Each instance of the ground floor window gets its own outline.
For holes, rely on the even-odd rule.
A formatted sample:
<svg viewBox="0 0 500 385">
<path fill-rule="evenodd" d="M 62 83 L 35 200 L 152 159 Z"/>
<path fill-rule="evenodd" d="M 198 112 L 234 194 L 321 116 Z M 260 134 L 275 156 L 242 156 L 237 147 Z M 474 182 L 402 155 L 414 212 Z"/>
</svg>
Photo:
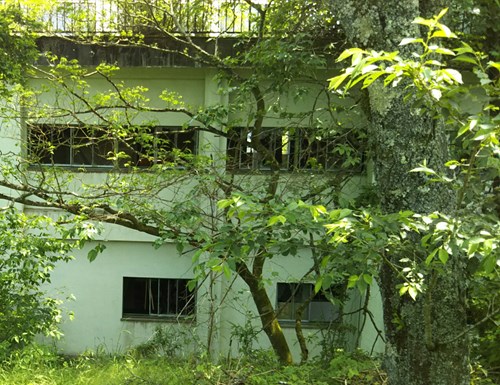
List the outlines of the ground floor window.
<svg viewBox="0 0 500 385">
<path fill-rule="evenodd" d="M 185 279 L 145 278 L 133 277 L 123 277 L 123 300 L 122 313 L 123 317 L 139 316 L 142 317 L 187 317 L 195 314 L 195 294 L 187 288 L 189 280 Z"/>
<path fill-rule="evenodd" d="M 314 285 L 310 283 L 277 283 L 277 305 L 278 319 L 286 321 L 296 321 L 297 312 L 302 305 L 308 302 L 302 314 L 302 321 L 319 322 L 328 322 L 336 320 L 339 316 L 340 308 L 329 300 L 325 294 L 321 292 L 314 294 Z M 334 287 L 330 290 L 332 296 L 336 297 L 338 288 Z"/>
</svg>

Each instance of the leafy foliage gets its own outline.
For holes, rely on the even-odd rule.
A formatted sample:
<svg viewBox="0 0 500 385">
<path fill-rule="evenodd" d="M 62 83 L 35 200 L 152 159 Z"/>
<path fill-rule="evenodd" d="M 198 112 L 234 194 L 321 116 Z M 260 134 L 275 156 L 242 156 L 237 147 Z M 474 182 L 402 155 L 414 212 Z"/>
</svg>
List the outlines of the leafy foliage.
<svg viewBox="0 0 500 385">
<path fill-rule="evenodd" d="M 366 272 L 374 259 L 378 263 L 388 264 L 402 282 L 398 287 L 400 295 L 408 295 L 414 300 L 430 291 L 446 273 L 446 265 L 463 263 L 463 273 L 470 291 L 469 314 L 470 329 L 463 333 L 472 332 L 476 337 L 475 353 L 493 372 L 499 366 L 490 350 L 492 345 L 498 344 L 497 325 L 499 314 L 497 293 L 500 280 L 500 234 L 497 198 L 500 172 L 499 153 L 499 117 L 498 112 L 499 82 L 497 74 L 500 64 L 492 61 L 484 62 L 488 59 L 485 54 L 475 51 L 466 42 L 460 42 L 456 48 L 448 48 L 442 42 L 458 37 L 439 21 L 447 12 L 446 8 L 432 19 L 416 18 L 414 23 L 424 26 L 428 31 L 425 38 L 406 38 L 400 43 L 401 52 L 376 52 L 354 48 L 346 50 L 339 56 L 338 61 L 351 59 L 351 65 L 341 74 L 329 80 L 331 88 L 337 90 L 344 84 L 344 93 L 353 87 L 370 88 L 382 82 L 384 87 L 406 86 L 408 102 L 412 103 L 411 111 L 417 114 L 431 114 L 439 124 L 444 121 L 452 138 L 453 158 L 445 164 L 450 172 L 442 173 L 429 168 L 425 159 L 410 172 L 425 174 L 428 184 L 439 183 L 451 186 L 457 191 L 457 200 L 453 213 L 415 213 L 411 211 L 381 215 L 372 208 L 360 211 L 331 212 L 331 223 L 327 227 L 335 244 L 348 243 L 358 256 L 368 254 Z M 363 273 L 350 276 L 350 285 L 363 290 L 371 280 Z M 391 262 L 385 255 L 403 255 L 397 263 Z M 467 72 L 460 72 L 457 66 L 466 66 Z"/>
<path fill-rule="evenodd" d="M 470 259 L 477 258 L 481 259 L 474 265 L 481 266 L 480 271 L 491 275 L 497 269 L 499 232 L 497 214 L 486 206 L 480 206 L 483 212 L 471 211 L 473 205 L 489 202 L 493 184 L 500 174 L 500 169 L 497 157 L 499 151 L 497 106 L 493 102 L 498 96 L 498 80 L 490 80 L 486 72 L 487 68 L 500 68 L 499 63 L 489 62 L 486 68 L 481 63 L 483 56 L 475 52 L 465 43 L 453 50 L 434 44 L 435 39 L 456 38 L 455 34 L 438 21 L 447 11 L 443 10 L 438 16 L 429 20 L 418 18 L 413 22 L 426 26 L 429 30 L 426 40 L 410 38 L 404 39 L 400 45 L 414 44 L 421 45 L 422 53 L 412 55 L 419 60 L 403 59 L 397 53 L 369 52 L 358 49 L 348 49 L 337 59 L 341 61 L 351 57 L 351 66 L 343 74 L 331 79 L 330 87 L 337 89 L 347 78 L 346 91 L 361 82 L 364 89 L 381 77 L 385 86 L 397 86 L 402 79 L 408 78 L 412 81 L 411 86 L 416 89 L 418 102 L 433 111 L 437 118 L 446 117 L 451 130 L 460 141 L 462 151 L 470 152 L 470 159 L 452 160 L 446 164 L 454 173 L 452 177 L 441 175 L 426 166 L 426 161 L 411 171 L 428 175 L 428 183 L 451 183 L 460 192 L 457 204 L 458 217 L 452 218 L 437 213 L 429 216 L 408 212 L 390 215 L 383 220 L 377 219 L 374 223 L 393 223 L 395 232 L 400 233 L 406 226 L 410 232 L 421 232 L 426 235 L 422 237 L 421 246 L 432 249 L 423 253 L 425 265 L 431 266 L 437 258 L 441 264 L 446 264 L 450 255 L 465 254 Z M 446 67 L 446 63 L 430 57 L 435 54 L 448 55 L 459 61 L 474 64 L 473 70 L 485 96 L 479 99 L 483 107 L 474 115 L 469 115 L 458 101 L 472 89 L 478 87 L 477 83 L 463 85 L 462 75 L 455 69 Z M 345 215 L 340 215 L 338 222 L 326 226 L 333 235 L 332 241 L 337 242 L 346 242 L 346 231 L 353 231 L 355 221 L 345 219 Z M 332 212 L 332 219 L 337 219 L 337 212 Z M 477 184 L 481 188 L 475 189 L 470 184 Z M 358 217 L 368 218 L 367 213 Z M 424 106 L 416 105 L 417 111 Z M 390 239 L 386 232 L 384 238 Z M 403 294 L 409 289 L 403 289 Z"/>
<path fill-rule="evenodd" d="M 0 210 L 0 289 L 0 337 L 2 341 L 3 348 L 7 350 L 14 346 L 18 346 L 30 341 L 38 332 L 53 336 L 59 336 L 57 325 L 62 315 L 59 309 L 60 300 L 47 295 L 42 287 L 50 281 L 51 272 L 58 261 L 67 261 L 71 258 L 68 253 L 74 248 L 74 244 L 54 237 L 51 233 L 54 225 L 50 218 L 42 216 L 30 217 L 12 208 Z"/>
<path fill-rule="evenodd" d="M 33 63 L 38 56 L 38 52 L 32 31 L 37 24 L 34 19 L 17 7 L 7 2 L 0 4 L 0 54 L 2 58 L 0 65 L 0 96 L 7 96 L 14 85 L 25 82 L 27 68 Z"/>
</svg>

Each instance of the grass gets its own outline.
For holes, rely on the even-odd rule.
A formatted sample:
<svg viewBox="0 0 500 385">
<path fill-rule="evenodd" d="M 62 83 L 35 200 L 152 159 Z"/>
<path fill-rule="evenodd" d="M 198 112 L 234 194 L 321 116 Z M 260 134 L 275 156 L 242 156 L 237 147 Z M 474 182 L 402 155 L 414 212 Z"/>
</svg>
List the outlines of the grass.
<svg viewBox="0 0 500 385">
<path fill-rule="evenodd" d="M 344 384 L 347 379 L 349 384 L 370 385 L 384 385 L 384 377 L 380 372 L 376 362 L 364 356 L 356 358 L 341 354 L 330 364 L 314 362 L 298 366 L 280 367 L 269 352 L 258 352 L 246 359 L 232 360 L 217 364 L 202 358 L 193 358 L 186 360 L 179 360 L 169 357 L 150 356 L 144 357 L 134 353 L 121 356 L 87 354 L 71 358 L 58 356 L 47 348 L 38 346 L 33 346 L 15 352 L 3 360 L 0 366 L 0 384 L 5 385 L 169 385 L 272 385 L 279 384 L 316 385 Z"/>
<path fill-rule="evenodd" d="M 360 385 L 384 385 L 388 382 L 377 361 L 362 354 L 347 354 L 340 352 L 326 362 L 313 361 L 307 364 L 284 367 L 279 366 L 270 352 L 256 352 L 250 357 L 243 359 L 225 360 L 220 363 L 214 363 L 205 358 L 197 357 L 182 360 L 163 356 L 143 356 L 135 352 L 121 356 L 86 354 L 76 357 L 62 357 L 55 354 L 49 348 L 38 346 L 32 346 L 19 350 L 0 361 L 0 385 L 194 385 L 335 385 L 339 384 Z M 490 385 L 494 383 L 483 375 L 476 373 L 471 384 L 478 385 Z"/>
</svg>

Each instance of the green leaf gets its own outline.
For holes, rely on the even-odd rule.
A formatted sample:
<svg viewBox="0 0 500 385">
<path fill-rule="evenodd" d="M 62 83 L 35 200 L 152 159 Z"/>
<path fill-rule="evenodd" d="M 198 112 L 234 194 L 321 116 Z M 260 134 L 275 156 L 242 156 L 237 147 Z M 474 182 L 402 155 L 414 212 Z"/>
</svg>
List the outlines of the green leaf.
<svg viewBox="0 0 500 385">
<path fill-rule="evenodd" d="M 220 209 L 224 209 L 228 207 L 233 203 L 233 199 L 223 199 L 217 202 L 217 207 Z"/>
<path fill-rule="evenodd" d="M 418 294 L 418 290 L 413 286 L 409 286 L 408 288 L 408 292 L 410 296 L 415 301 Z"/>
<path fill-rule="evenodd" d="M 201 255 L 204 251 L 204 249 L 199 249 L 193 254 L 192 261 L 194 264 L 198 264 L 199 260 L 199 259 Z"/>
<path fill-rule="evenodd" d="M 472 131 L 476 125 L 477 125 L 478 121 L 477 119 L 471 119 L 467 124 L 461 127 L 457 134 L 457 138 L 458 138 L 464 134 L 469 131 Z"/>
<path fill-rule="evenodd" d="M 267 226 L 272 226 L 279 222 L 279 223 L 283 224 L 285 223 L 287 219 L 282 215 L 278 215 L 276 216 L 272 216 L 268 221 Z"/>
<path fill-rule="evenodd" d="M 196 288 L 197 284 L 197 280 L 195 279 L 193 279 L 189 281 L 187 285 L 188 290 L 192 292 Z"/>
<path fill-rule="evenodd" d="M 497 258 L 493 255 L 495 254 L 490 254 L 490 255 L 483 259 L 482 266 L 486 274 L 491 274 L 498 263 Z"/>
<path fill-rule="evenodd" d="M 475 65 L 478 65 L 478 63 L 476 59 L 467 55 L 460 55 L 455 57 L 451 60 L 456 61 L 468 63 Z"/>
<path fill-rule="evenodd" d="M 439 250 L 438 257 L 440 261 L 444 264 L 446 264 L 449 258 L 449 255 L 447 251 L 443 248 L 439 248 Z"/>
<path fill-rule="evenodd" d="M 309 207 L 309 209 L 313 218 L 313 219 L 317 220 L 321 215 L 325 215 L 327 212 L 326 208 L 324 206 L 320 205 L 313 205 Z"/>
<path fill-rule="evenodd" d="M 463 54 L 467 53 L 471 54 L 475 54 L 475 51 L 467 43 L 463 42 L 460 43 L 462 43 L 462 47 L 456 48 L 454 49 L 457 54 Z"/>
<path fill-rule="evenodd" d="M 421 17 L 417 17 L 411 22 L 413 23 L 422 25 L 429 26 L 429 27 L 434 25 L 435 24 L 435 20 L 425 19 Z"/>
<path fill-rule="evenodd" d="M 317 293 L 321 290 L 322 284 L 322 280 L 323 282 L 321 275 L 317 280 L 314 287 L 314 292 Z"/>
<path fill-rule="evenodd" d="M 365 273 L 364 275 L 363 273 L 363 280 L 369 285 L 371 285 L 373 281 L 373 278 L 371 274 L 369 274 Z"/>
<path fill-rule="evenodd" d="M 231 270 L 228 264 L 226 263 L 224 263 L 223 266 L 223 270 L 224 274 L 227 279 L 230 279 L 232 274 Z"/>
<path fill-rule="evenodd" d="M 363 55 L 363 51 L 361 50 L 357 52 L 355 52 L 352 56 L 351 61 L 351 65 L 352 67 L 360 65 L 362 63 Z M 356 72 L 356 70 L 353 71 Z"/>
<path fill-rule="evenodd" d="M 361 49 L 359 48 L 351 48 L 346 50 L 337 58 L 337 60 L 335 61 L 339 62 L 344 60 L 357 53 L 361 53 L 365 52 Z"/>
<path fill-rule="evenodd" d="M 444 31 L 442 30 L 437 30 L 430 36 L 431 40 L 433 38 L 443 38 L 452 37 Z"/>
<path fill-rule="evenodd" d="M 348 280 L 348 283 L 347 288 L 351 288 L 355 287 L 359 279 L 358 275 L 351 275 Z"/>
<path fill-rule="evenodd" d="M 98 254 L 98 250 L 94 249 L 92 249 L 88 252 L 87 257 L 90 262 L 93 262 L 96 258 Z"/>
<path fill-rule="evenodd" d="M 408 44 L 419 43 L 423 43 L 423 39 L 419 38 L 405 38 L 398 44 L 401 46 L 403 46 Z"/>
<path fill-rule="evenodd" d="M 336 76 L 328 80 L 330 81 L 329 85 L 329 88 L 332 89 L 336 90 L 345 80 L 349 75 L 350 74 L 345 73 L 341 75 Z"/>
<path fill-rule="evenodd" d="M 369 75 L 369 76 L 364 79 L 362 89 L 364 89 L 371 85 L 371 84 L 381 76 L 385 74 L 385 71 L 379 71 Z"/>
<path fill-rule="evenodd" d="M 356 284 L 356 285 L 358 289 L 361 294 L 365 293 L 367 289 L 367 285 L 365 281 L 359 278 Z"/>
<path fill-rule="evenodd" d="M 327 274 L 323 276 L 322 288 L 325 290 L 329 289 L 332 284 L 332 282 L 333 280 L 331 275 Z"/>
<path fill-rule="evenodd" d="M 437 22 L 436 27 L 440 29 L 432 34 L 434 35 L 430 36 L 432 37 L 453 38 L 457 38 L 457 35 L 452 32 L 446 25 L 439 23 L 438 24 Z"/>
<path fill-rule="evenodd" d="M 437 247 L 436 249 L 433 250 L 426 259 L 425 262 L 426 265 L 430 265 L 430 264 L 434 258 L 438 251 Z"/>
<path fill-rule="evenodd" d="M 479 243 L 469 243 L 467 251 L 468 256 L 470 257 L 474 255 L 479 248 Z"/>
<path fill-rule="evenodd" d="M 428 175 L 436 175 L 437 173 L 433 170 L 429 168 L 424 165 L 420 165 L 420 166 L 409 171 L 412 172 L 422 172 Z"/>
<path fill-rule="evenodd" d="M 436 20 L 439 20 L 447 13 L 448 9 L 449 8 L 444 8 L 444 10 L 443 8 L 437 16 L 436 15 Z"/>
<path fill-rule="evenodd" d="M 455 56 L 455 52 L 452 51 L 452 50 L 442 47 L 437 47 L 433 49 L 432 49 L 435 53 L 452 56 Z"/>
<path fill-rule="evenodd" d="M 456 83 L 463 84 L 462 76 L 460 72 L 454 69 L 448 68 L 446 69 L 445 69 L 442 71 L 446 74 L 456 82 Z"/>
<path fill-rule="evenodd" d="M 500 71 L 500 62 L 496 62 L 490 61 L 487 63 L 487 68 L 493 67 L 494 68 L 495 68 Z"/>
<path fill-rule="evenodd" d="M 385 87 L 395 79 L 398 75 L 395 73 L 391 73 L 393 74 L 388 75 L 384 81 L 384 85 Z"/>
</svg>

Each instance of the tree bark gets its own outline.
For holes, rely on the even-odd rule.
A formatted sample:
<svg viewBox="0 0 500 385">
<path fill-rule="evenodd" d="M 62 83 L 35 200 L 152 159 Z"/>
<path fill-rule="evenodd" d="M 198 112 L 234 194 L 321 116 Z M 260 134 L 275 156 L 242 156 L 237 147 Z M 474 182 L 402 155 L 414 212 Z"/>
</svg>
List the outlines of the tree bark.
<svg viewBox="0 0 500 385">
<path fill-rule="evenodd" d="M 442 273 L 429 279 L 427 292 L 413 300 L 407 296 L 400 296 L 395 286 L 402 283 L 396 272 L 390 267 L 391 263 L 398 264 L 402 257 L 420 259 L 424 256 L 414 255 L 386 255 L 388 264 L 381 266 L 380 285 L 383 300 L 386 341 L 385 368 L 391 385 L 469 385 L 468 343 L 465 338 L 457 338 L 466 328 L 464 268 L 460 256 L 451 256 Z M 380 203 L 382 210 L 387 213 L 409 210 L 423 214 L 438 211 L 451 214 L 455 200 L 454 193 L 444 185 L 436 183 L 427 184 L 424 175 L 408 172 L 426 160 L 430 168 L 441 170 L 448 157 L 448 144 L 443 125 L 424 112 L 419 114 L 411 108 L 411 103 L 403 100 L 405 94 L 404 85 L 397 88 L 385 88 L 380 84 L 374 84 L 369 90 L 369 112 L 371 123 L 370 144 L 377 190 L 381 192 Z M 332 6 L 352 45 L 369 49 L 392 51 L 399 49 L 398 44 L 405 37 L 417 37 L 420 30 L 411 22 L 424 9 L 429 10 L 427 2 L 390 0 L 346 0 L 332 2 Z M 416 233 L 411 241 L 419 243 Z M 410 54 L 403 51 L 402 56 Z"/>
<path fill-rule="evenodd" d="M 258 311 L 261 321 L 263 329 L 268 337 L 273 349 L 282 365 L 289 365 L 293 363 L 292 355 L 282 329 L 276 316 L 276 313 L 265 288 L 262 284 L 262 280 L 255 276 L 244 263 L 238 266 L 238 273 L 248 286 L 253 299 Z"/>
</svg>

